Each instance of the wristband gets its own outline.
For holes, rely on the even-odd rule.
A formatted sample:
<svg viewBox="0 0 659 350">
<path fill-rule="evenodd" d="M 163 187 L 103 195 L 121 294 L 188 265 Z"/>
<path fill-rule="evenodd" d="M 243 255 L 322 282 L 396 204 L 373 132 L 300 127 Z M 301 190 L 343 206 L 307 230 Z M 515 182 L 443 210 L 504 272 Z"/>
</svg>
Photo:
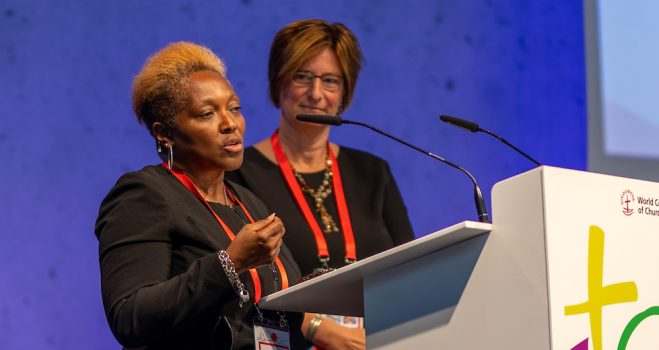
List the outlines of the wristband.
<svg viewBox="0 0 659 350">
<path fill-rule="evenodd" d="M 308 329 L 307 330 L 306 338 L 309 342 L 313 342 L 313 339 L 317 331 L 323 320 L 323 319 L 320 315 L 316 315 L 310 320 Z"/>
</svg>

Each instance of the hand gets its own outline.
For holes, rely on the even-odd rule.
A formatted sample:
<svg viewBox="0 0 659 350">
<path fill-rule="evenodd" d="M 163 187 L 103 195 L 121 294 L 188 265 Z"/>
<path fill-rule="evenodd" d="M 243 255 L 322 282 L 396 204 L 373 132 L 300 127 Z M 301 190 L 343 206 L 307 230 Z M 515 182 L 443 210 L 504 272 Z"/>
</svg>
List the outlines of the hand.
<svg viewBox="0 0 659 350">
<path fill-rule="evenodd" d="M 273 214 L 266 218 L 244 226 L 238 233 L 235 238 L 226 250 L 231 260 L 234 263 L 237 274 L 243 272 L 249 269 L 264 265 L 271 264 L 278 255 L 282 244 L 282 238 L 285 232 L 284 226 L 281 220 Z"/>
<path fill-rule="evenodd" d="M 352 328 L 343 326 L 330 318 L 324 318 L 315 335 L 313 341 L 316 346 L 324 350 L 362 350 L 366 349 L 365 332 L 364 328 Z"/>
</svg>

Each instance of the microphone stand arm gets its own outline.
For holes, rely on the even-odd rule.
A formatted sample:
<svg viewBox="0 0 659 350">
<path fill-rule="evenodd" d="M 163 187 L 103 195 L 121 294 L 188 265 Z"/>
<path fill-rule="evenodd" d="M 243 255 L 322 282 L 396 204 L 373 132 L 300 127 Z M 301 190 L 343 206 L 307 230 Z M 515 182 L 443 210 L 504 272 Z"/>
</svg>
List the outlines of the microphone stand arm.
<svg viewBox="0 0 659 350">
<path fill-rule="evenodd" d="M 490 223 L 489 218 L 481 190 L 472 174 L 460 166 L 438 155 L 432 153 L 396 137 L 385 132 L 373 126 L 360 122 L 343 119 L 341 124 L 350 124 L 359 125 L 370 129 L 382 135 L 392 139 L 409 147 L 429 156 L 463 172 L 469 177 L 474 186 L 474 197 L 479 220 L 481 222 Z"/>
<path fill-rule="evenodd" d="M 499 140 L 508 146 L 512 148 L 532 162 L 536 164 L 537 166 L 541 166 L 541 163 L 540 163 L 520 149 L 515 146 L 503 138 L 490 131 L 480 128 L 479 127 L 477 131 L 479 131 L 485 133 Z"/>
</svg>

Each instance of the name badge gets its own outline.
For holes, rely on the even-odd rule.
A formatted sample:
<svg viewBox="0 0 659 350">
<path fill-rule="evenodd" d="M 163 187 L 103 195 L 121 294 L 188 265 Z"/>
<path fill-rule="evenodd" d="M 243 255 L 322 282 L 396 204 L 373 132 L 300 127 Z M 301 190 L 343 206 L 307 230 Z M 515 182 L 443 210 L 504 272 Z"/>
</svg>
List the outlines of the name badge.
<svg viewBox="0 0 659 350">
<path fill-rule="evenodd" d="M 254 320 L 254 342 L 256 350 L 290 350 L 290 344 L 288 326 L 281 327 L 280 323 L 271 322 L 266 319 L 259 321 Z"/>
</svg>

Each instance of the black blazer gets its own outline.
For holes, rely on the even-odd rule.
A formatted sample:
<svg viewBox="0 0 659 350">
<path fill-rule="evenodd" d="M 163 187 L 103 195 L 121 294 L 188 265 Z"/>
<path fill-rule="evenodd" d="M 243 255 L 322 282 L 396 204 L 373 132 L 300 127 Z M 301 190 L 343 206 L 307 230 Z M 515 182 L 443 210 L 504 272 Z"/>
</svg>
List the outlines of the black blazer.
<svg viewBox="0 0 659 350">
<path fill-rule="evenodd" d="M 103 302 L 110 327 L 117 340 L 126 347 L 141 347 L 149 349 L 232 349 L 253 348 L 252 320 L 256 312 L 251 304 L 239 308 L 237 295 L 228 280 L 218 260 L 216 251 L 228 247 L 230 240 L 213 216 L 200 200 L 162 166 L 147 166 L 141 170 L 123 175 L 101 203 L 95 231 L 99 241 L 99 253 Z M 269 211 L 257 197 L 241 186 L 228 183 L 255 220 L 267 217 Z M 244 216 L 225 206 L 211 203 L 215 210 L 235 234 L 244 224 Z M 280 282 L 273 277 L 277 274 L 269 265 L 258 269 L 264 296 L 280 289 Z M 288 249 L 283 245 L 279 256 L 284 265 L 291 285 L 300 279 L 300 272 Z M 291 340 L 293 348 L 303 348 L 304 340 L 300 330 L 301 315 L 288 313 L 287 318 L 291 327 Z M 254 300 L 254 287 L 248 272 L 240 276 Z"/>
</svg>

